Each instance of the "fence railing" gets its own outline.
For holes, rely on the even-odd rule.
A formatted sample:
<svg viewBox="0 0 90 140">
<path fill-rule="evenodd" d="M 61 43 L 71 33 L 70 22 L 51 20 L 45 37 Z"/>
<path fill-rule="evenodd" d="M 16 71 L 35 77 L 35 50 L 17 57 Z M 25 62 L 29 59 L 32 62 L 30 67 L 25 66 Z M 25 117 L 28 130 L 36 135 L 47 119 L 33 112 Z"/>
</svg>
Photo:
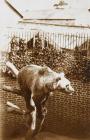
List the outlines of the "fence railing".
<svg viewBox="0 0 90 140">
<path fill-rule="evenodd" d="M 77 48 L 78 50 L 83 52 L 83 54 L 88 55 L 86 56 L 90 57 L 90 36 L 87 34 L 80 34 L 76 33 L 78 34 L 62 33 L 56 33 L 44 32 L 35 30 L 29 31 L 19 30 L 21 31 L 18 31 L 8 32 L 8 36 L 11 40 L 14 37 L 16 37 L 18 41 L 21 39 L 23 39 L 25 41 L 29 48 L 31 48 L 38 47 L 38 45 L 35 44 L 39 44 L 39 47 L 40 47 L 43 49 L 43 48 L 52 46 L 53 47 L 59 51 L 66 50 L 75 50 Z"/>
</svg>

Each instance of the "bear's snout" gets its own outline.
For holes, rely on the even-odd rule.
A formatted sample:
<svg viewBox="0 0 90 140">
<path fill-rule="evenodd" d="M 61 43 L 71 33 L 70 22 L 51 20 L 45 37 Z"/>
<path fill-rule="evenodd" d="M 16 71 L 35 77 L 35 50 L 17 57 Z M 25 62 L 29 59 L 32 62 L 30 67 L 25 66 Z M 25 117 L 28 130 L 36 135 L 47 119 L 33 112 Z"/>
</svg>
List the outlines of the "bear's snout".
<svg viewBox="0 0 90 140">
<path fill-rule="evenodd" d="M 68 93 L 73 93 L 74 92 L 74 88 L 71 86 L 71 82 L 66 78 L 65 77 L 61 77 L 61 80 L 58 81 L 58 90 L 61 90 L 65 92 L 66 91 Z"/>
</svg>

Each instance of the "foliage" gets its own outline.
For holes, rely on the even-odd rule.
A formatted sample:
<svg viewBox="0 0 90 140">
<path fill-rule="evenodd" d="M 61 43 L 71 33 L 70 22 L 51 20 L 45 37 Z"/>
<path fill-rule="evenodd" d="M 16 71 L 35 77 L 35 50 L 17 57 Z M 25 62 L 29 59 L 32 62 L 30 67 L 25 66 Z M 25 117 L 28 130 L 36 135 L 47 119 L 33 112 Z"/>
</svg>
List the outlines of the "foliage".
<svg viewBox="0 0 90 140">
<path fill-rule="evenodd" d="M 64 71 L 66 75 L 70 76 L 72 78 L 82 80 L 86 82 L 90 81 L 90 60 L 83 56 L 82 57 L 81 51 L 80 53 L 77 47 L 76 47 L 75 51 L 67 51 L 69 50 L 57 51 L 52 45 L 47 42 L 44 42 L 49 45 L 44 45 L 44 48 L 42 48 L 42 43 L 41 38 L 37 37 L 37 39 L 35 43 L 35 46 L 33 46 L 33 37 L 30 41 L 29 39 L 29 44 L 20 38 L 18 41 L 14 36 L 11 41 L 11 52 L 9 54 L 9 60 L 15 64 L 18 69 L 19 69 L 26 65 L 33 64 L 42 65 L 46 65 L 50 67 L 52 69 L 58 72 L 63 71 Z M 16 47 L 17 46 L 19 47 Z M 16 49 L 17 48 L 19 49 Z"/>
</svg>

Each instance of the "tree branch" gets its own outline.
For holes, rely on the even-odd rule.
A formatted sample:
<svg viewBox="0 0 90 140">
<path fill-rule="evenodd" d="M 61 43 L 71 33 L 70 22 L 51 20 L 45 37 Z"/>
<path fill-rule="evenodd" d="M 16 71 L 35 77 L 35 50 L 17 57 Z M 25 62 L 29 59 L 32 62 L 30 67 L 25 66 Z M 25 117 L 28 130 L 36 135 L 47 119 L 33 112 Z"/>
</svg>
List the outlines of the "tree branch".
<svg viewBox="0 0 90 140">
<path fill-rule="evenodd" d="M 21 90 L 20 88 L 13 87 L 4 85 L 3 87 L 2 85 L 2 90 L 10 92 L 21 96 L 24 96 L 24 94 Z"/>
</svg>

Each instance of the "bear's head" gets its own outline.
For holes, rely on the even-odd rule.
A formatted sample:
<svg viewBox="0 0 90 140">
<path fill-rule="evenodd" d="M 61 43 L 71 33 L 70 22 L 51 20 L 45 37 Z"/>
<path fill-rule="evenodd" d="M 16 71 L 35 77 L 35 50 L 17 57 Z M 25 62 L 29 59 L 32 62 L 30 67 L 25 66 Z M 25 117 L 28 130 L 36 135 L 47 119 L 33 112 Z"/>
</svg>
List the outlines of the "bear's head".
<svg viewBox="0 0 90 140">
<path fill-rule="evenodd" d="M 62 73 L 59 73 L 59 78 L 60 78 L 57 84 L 57 87 L 60 91 L 60 89 L 63 90 L 64 90 L 68 93 L 73 93 L 74 92 L 74 88 L 71 86 L 71 82 L 66 78 L 64 72 L 60 72 Z"/>
<path fill-rule="evenodd" d="M 39 72 L 39 75 L 41 75 L 41 79 L 43 79 L 40 81 L 43 81 L 43 86 L 44 84 L 48 91 L 49 89 L 50 92 L 55 90 L 66 91 L 67 93 L 71 93 L 74 92 L 74 88 L 71 86 L 71 82 L 66 78 L 64 72 L 58 73 L 55 72 L 48 67 L 47 66 L 43 67 Z M 41 83 L 42 85 L 42 82 Z"/>
</svg>

